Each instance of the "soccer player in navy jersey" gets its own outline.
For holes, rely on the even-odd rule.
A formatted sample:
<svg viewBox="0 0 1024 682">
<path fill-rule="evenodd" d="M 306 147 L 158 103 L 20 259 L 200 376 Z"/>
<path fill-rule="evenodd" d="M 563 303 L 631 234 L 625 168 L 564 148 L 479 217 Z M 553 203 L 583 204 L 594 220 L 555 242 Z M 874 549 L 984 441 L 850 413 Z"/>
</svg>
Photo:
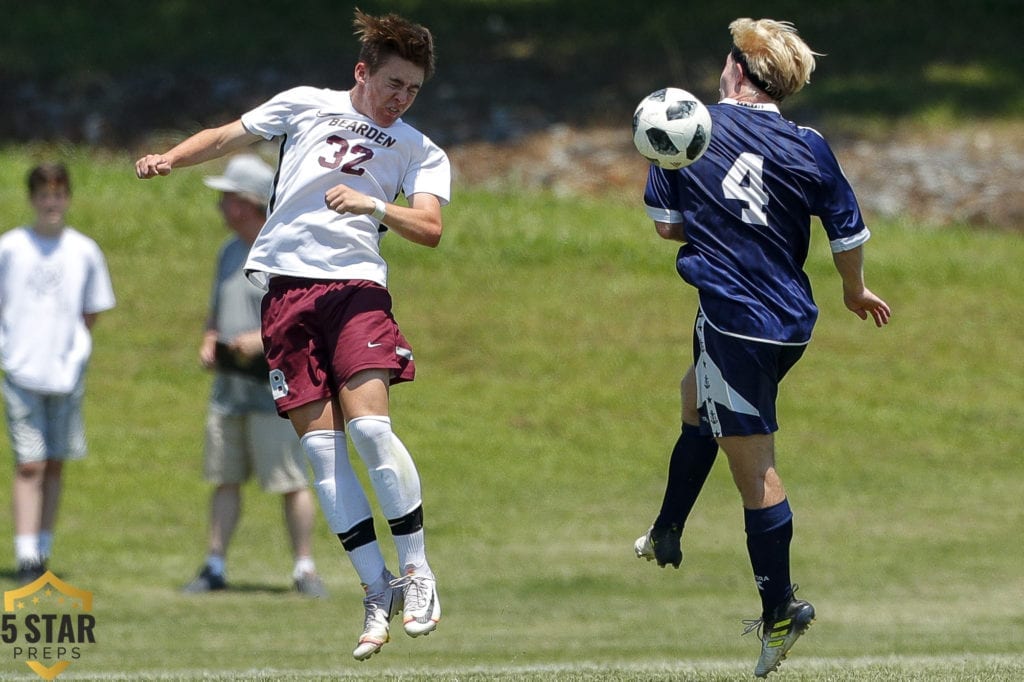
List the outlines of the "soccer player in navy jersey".
<svg viewBox="0 0 1024 682">
<path fill-rule="evenodd" d="M 847 309 L 881 327 L 889 322 L 890 307 L 866 287 L 863 276 L 863 246 L 870 236 L 851 188 L 828 144 L 817 131 L 793 124 L 780 115 L 779 103 L 802 88 L 815 68 L 815 55 L 788 22 L 742 18 L 729 24 L 733 44 L 720 78 L 720 102 L 709 107 L 713 123 L 710 145 L 702 158 L 678 172 L 651 166 L 643 201 L 660 237 L 682 242 L 675 265 L 681 277 L 699 291 L 699 305 L 693 332 L 694 361 L 682 379 L 682 432 L 672 452 L 663 504 L 650 530 L 635 541 L 636 556 L 678 568 L 682 558 L 680 543 L 683 526 L 721 447 L 743 502 L 748 551 L 762 604 L 761 619 L 748 622 L 748 631 L 761 627 L 762 650 L 754 674 L 764 678 L 775 669 L 815 616 L 812 604 L 794 597 L 789 552 L 793 529 L 791 509 L 775 463 L 776 400 L 779 382 L 803 354 L 818 313 L 803 266 L 809 250 L 811 216 L 818 216 L 827 234 Z"/>
</svg>

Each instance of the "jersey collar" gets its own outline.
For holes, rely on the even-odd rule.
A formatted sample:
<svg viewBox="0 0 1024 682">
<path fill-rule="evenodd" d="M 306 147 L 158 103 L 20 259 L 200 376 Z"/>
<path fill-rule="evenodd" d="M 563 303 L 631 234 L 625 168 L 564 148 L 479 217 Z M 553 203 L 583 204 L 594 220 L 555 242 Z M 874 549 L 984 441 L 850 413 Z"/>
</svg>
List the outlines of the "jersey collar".
<svg viewBox="0 0 1024 682">
<path fill-rule="evenodd" d="M 777 104 L 773 103 L 759 103 L 741 102 L 732 98 L 724 98 L 718 103 L 723 104 L 728 104 L 745 108 L 776 113 L 781 114 L 780 110 Z"/>
</svg>

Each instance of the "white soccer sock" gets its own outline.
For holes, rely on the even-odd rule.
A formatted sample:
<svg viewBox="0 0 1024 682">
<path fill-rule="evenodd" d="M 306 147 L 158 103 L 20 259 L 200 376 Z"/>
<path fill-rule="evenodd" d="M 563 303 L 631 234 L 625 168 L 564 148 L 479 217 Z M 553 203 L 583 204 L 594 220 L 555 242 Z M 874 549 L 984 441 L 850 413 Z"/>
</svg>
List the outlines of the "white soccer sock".
<svg viewBox="0 0 1024 682">
<path fill-rule="evenodd" d="M 309 574 L 311 575 L 316 573 L 315 564 L 312 557 L 300 557 L 296 559 L 293 571 L 293 578 L 298 579 L 305 575 Z"/>
<path fill-rule="evenodd" d="M 313 470 L 314 483 L 323 513 L 332 532 L 338 534 L 349 530 L 372 516 L 370 505 L 350 462 L 344 433 L 340 431 L 319 430 L 309 432 L 301 438 L 301 443 Z M 376 583 L 385 570 L 385 562 L 378 543 L 374 541 L 361 546 L 347 554 L 362 583 L 370 585 Z"/>
<path fill-rule="evenodd" d="M 421 529 L 410 534 L 393 536 L 398 556 L 399 568 L 403 574 L 411 567 L 415 573 L 422 575 L 433 576 L 427 564 L 425 553 L 424 533 Z"/>
<path fill-rule="evenodd" d="M 41 560 L 39 549 L 39 538 L 38 534 L 20 534 L 14 536 L 15 555 L 17 563 L 35 563 Z"/>
<path fill-rule="evenodd" d="M 347 553 L 350 560 L 359 578 L 361 583 L 371 587 L 373 592 L 382 589 L 379 584 L 386 570 L 386 566 L 378 542 L 374 542 L 363 545 Z"/>
<path fill-rule="evenodd" d="M 413 460 L 403 444 L 392 431 L 390 418 L 384 416 L 363 416 L 348 421 L 348 432 L 358 453 L 368 468 L 370 479 L 385 517 L 390 521 L 401 518 L 421 505 L 420 479 Z"/>
<path fill-rule="evenodd" d="M 332 532 L 337 534 L 350 529 L 371 516 L 371 510 L 368 500 L 352 467 L 348 456 L 345 435 L 342 431 L 318 430 L 309 432 L 301 438 L 301 443 L 313 470 L 314 485 L 319 499 L 322 511 Z"/>
</svg>

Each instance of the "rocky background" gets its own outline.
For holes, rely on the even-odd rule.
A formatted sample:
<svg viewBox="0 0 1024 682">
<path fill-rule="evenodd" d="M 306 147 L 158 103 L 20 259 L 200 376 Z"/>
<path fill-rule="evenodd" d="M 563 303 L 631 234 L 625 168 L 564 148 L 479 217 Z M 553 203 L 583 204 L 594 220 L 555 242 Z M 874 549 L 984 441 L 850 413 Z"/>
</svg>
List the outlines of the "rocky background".
<svg viewBox="0 0 1024 682">
<path fill-rule="evenodd" d="M 1024 124 L 980 123 L 923 131 L 907 125 L 887 135 L 856 140 L 842 134 L 832 141 L 834 149 L 855 190 L 867 218 L 898 219 L 935 226 L 962 225 L 1024 231 Z M 629 124 L 618 127 L 575 128 L 570 126 L 553 126 L 506 143 L 473 143 L 456 146 L 450 151 L 456 168 L 467 180 L 496 188 L 515 186 L 546 189 L 562 194 L 581 193 L 591 195 L 626 194 L 638 201 L 643 189 L 646 164 L 631 145 Z"/>
</svg>

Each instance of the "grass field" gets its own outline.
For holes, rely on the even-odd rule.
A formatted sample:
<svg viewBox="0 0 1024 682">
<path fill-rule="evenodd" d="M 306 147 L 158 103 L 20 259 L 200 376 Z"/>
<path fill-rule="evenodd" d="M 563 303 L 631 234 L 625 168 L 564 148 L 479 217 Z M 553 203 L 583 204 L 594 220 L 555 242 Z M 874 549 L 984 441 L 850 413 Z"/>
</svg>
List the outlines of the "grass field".
<svg viewBox="0 0 1024 682">
<path fill-rule="evenodd" d="M 132 178 L 130 158 L 65 149 L 18 148 L 0 155 L 0 209 L 4 229 L 29 219 L 23 179 L 33 160 L 58 150 L 70 163 L 75 190 L 69 221 L 101 242 L 112 270 L 119 306 L 98 321 L 87 403 L 91 456 L 67 469 L 66 494 L 52 568 L 62 579 L 94 593 L 97 639 L 60 679 L 244 680 L 732 680 L 749 678 L 759 647 L 753 635 L 741 639 L 741 619 L 755 617 L 758 606 L 743 542 L 741 507 L 723 462 L 719 462 L 688 526 L 682 570 L 660 569 L 632 557 L 631 543 L 654 518 L 678 418 L 677 382 L 687 360 L 695 298 L 672 271 L 674 247 L 658 240 L 637 203 L 461 191 L 446 212 L 446 235 L 437 251 L 386 239 L 398 320 L 417 351 L 418 381 L 394 390 L 394 421 L 421 469 L 431 562 L 439 578 L 444 617 L 436 634 L 413 641 L 400 632 L 381 654 L 361 665 L 349 656 L 362 619 L 359 582 L 324 524 L 318 521 L 316 557 L 331 599 L 313 603 L 289 593 L 290 562 L 278 501 L 248 487 L 245 512 L 228 561 L 233 592 L 196 598 L 177 592 L 202 561 L 208 489 L 200 474 L 203 417 L 209 380 L 195 360 L 215 249 L 225 234 L 201 169 L 144 184 Z M 775 680 L 1011 680 L 1024 678 L 1024 473 L 1020 458 L 1024 427 L 1020 276 L 1024 245 L 1021 235 L 877 223 L 868 250 L 868 283 L 894 307 L 893 323 L 881 332 L 843 310 L 825 241 L 818 235 L 808 267 L 822 312 L 814 343 L 784 385 L 780 408 L 780 465 L 796 515 L 794 576 L 819 616 Z M 38 679 L 1 644 L 0 679 Z M 10 466 L 2 468 L 0 491 L 9 491 Z M 3 504 L 0 523 L 10 529 L 9 505 Z M 12 457 L 4 437 L 0 457 Z"/>
</svg>

